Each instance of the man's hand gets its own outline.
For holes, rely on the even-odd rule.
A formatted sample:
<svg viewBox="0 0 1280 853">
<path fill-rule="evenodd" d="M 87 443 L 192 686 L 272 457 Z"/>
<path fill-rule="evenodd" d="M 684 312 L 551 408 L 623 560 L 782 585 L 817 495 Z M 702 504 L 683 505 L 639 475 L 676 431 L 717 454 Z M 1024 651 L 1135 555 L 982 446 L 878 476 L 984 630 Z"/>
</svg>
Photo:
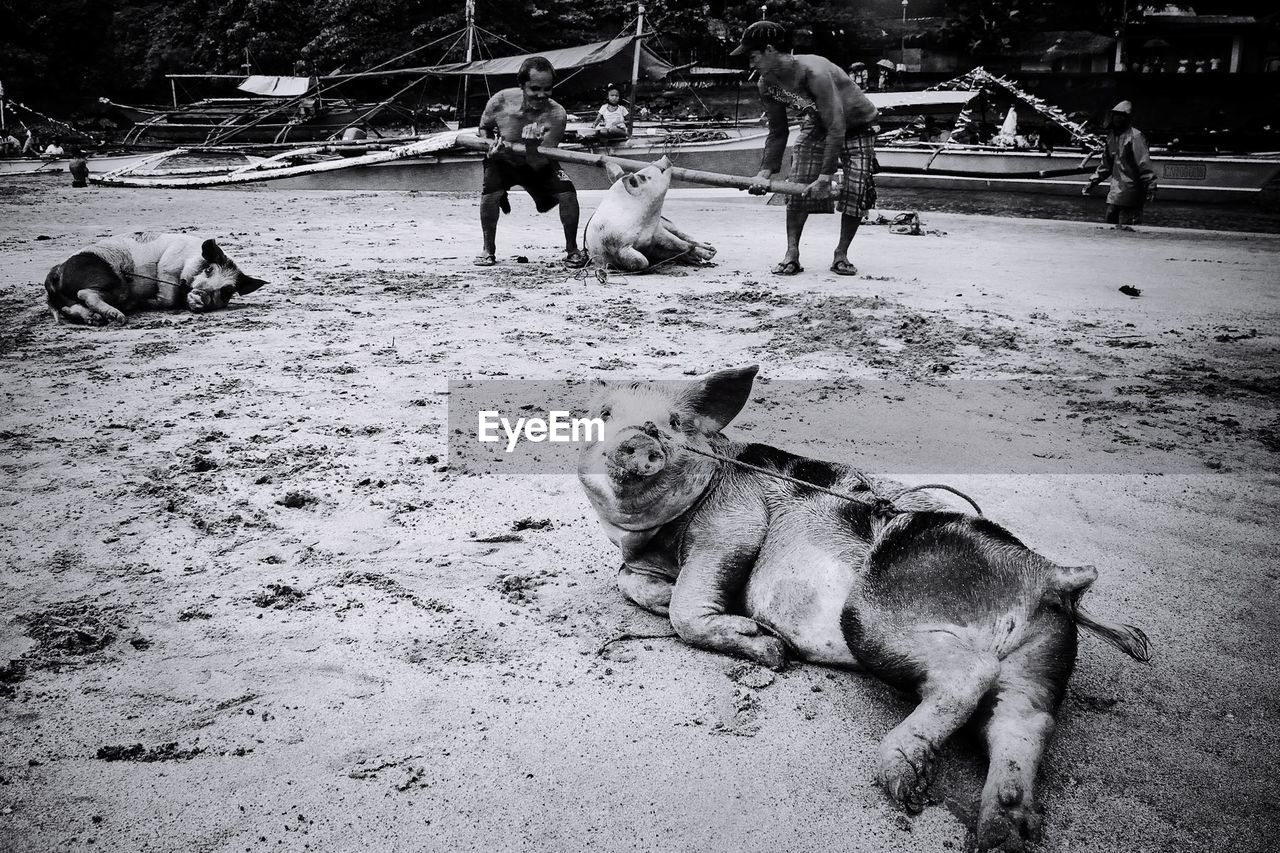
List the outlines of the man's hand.
<svg viewBox="0 0 1280 853">
<path fill-rule="evenodd" d="M 525 125 L 521 134 L 522 139 L 528 144 L 536 145 L 542 140 L 547 130 L 541 122 L 536 121 Z"/>
<path fill-rule="evenodd" d="M 803 197 L 815 199 L 824 199 L 830 196 L 832 179 L 832 175 L 819 175 L 819 177 L 805 188 Z"/>
<path fill-rule="evenodd" d="M 510 145 L 500 136 L 496 136 L 489 141 L 489 145 L 487 151 L 487 156 L 492 156 L 505 149 L 510 149 Z"/>
<path fill-rule="evenodd" d="M 1082 196 L 1089 196 L 1093 189 L 1097 188 L 1097 183 L 1093 181 L 1090 181 L 1082 188 L 1081 193 Z"/>
<path fill-rule="evenodd" d="M 756 195 L 764 195 L 769 191 L 768 184 L 773 173 L 768 170 L 762 170 L 754 177 L 751 185 L 748 189 L 749 194 Z"/>
</svg>

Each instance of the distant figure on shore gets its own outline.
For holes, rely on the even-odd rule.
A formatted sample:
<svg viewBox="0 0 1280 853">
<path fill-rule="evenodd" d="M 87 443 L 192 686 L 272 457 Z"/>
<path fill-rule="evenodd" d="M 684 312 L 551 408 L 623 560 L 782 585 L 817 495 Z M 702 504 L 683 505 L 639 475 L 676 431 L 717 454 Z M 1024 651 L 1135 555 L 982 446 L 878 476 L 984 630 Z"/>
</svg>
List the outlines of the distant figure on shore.
<svg viewBox="0 0 1280 853">
<path fill-rule="evenodd" d="M 610 86 L 607 91 L 607 102 L 599 108 L 593 128 L 602 128 L 601 135 L 608 138 L 617 139 L 625 139 L 630 135 L 627 122 L 630 115 L 629 110 L 620 104 L 620 89 L 615 86 Z"/>
<path fill-rule="evenodd" d="M 790 53 L 791 34 L 783 25 L 768 21 L 757 21 L 746 28 L 740 45 L 730 55 L 749 54 L 751 67 L 759 73 L 759 91 L 769 126 L 760 169 L 748 191 L 753 194 L 766 194 L 770 177 L 780 170 L 789 135 L 788 106 L 801 112 L 800 132 L 794 142 L 789 180 L 807 186 L 802 196 L 787 195 L 786 237 L 788 242 L 783 260 L 771 269 L 774 275 L 791 276 L 803 271 L 799 258 L 801 237 L 809 214 L 840 212 L 839 236 L 830 270 L 838 275 L 857 275 L 857 269 L 848 259 L 848 250 L 866 210 L 875 206 L 876 191 L 872 171 L 878 110 L 842 68 L 820 55 Z M 843 169 L 837 194 L 832 194 L 833 178 L 838 165 Z"/>
<path fill-rule="evenodd" d="M 534 200 L 538 212 L 544 213 L 559 205 L 566 246 L 565 264 L 573 269 L 586 266 L 589 257 L 577 245 L 579 205 L 575 187 L 558 163 L 539 151 L 539 147 L 554 148 L 561 143 L 567 123 L 567 114 L 564 108 L 550 97 L 554 85 L 555 69 L 545 57 L 533 56 L 523 62 L 517 74 L 518 87 L 504 89 L 493 95 L 485 106 L 479 125 L 478 136 L 492 141 L 485 159 L 480 210 L 484 252 L 473 262 L 478 266 L 496 265 L 496 230 L 501 211 L 510 209 L 506 193 L 513 187 L 522 186 Z M 524 143 L 526 154 L 518 154 L 510 147 L 512 142 Z"/>
<path fill-rule="evenodd" d="M 60 139 L 55 137 L 49 145 L 45 149 L 43 153 L 44 157 L 61 157 L 65 155 L 65 151 L 60 143 Z"/>
<path fill-rule="evenodd" d="M 1110 189 L 1107 196 L 1106 222 L 1118 226 L 1129 226 L 1141 223 L 1144 204 L 1154 201 L 1157 179 L 1145 137 L 1142 132 L 1132 126 L 1132 103 L 1126 100 L 1117 104 L 1110 112 L 1105 148 L 1098 168 L 1082 191 L 1082 195 L 1088 196 L 1103 180 L 1110 179 Z"/>
<path fill-rule="evenodd" d="M 27 157 L 39 157 L 40 153 L 37 140 L 33 130 L 28 127 L 26 133 L 21 152 L 22 156 Z"/>
<path fill-rule="evenodd" d="M 71 159 L 68 167 L 73 179 L 72 187 L 88 187 L 87 183 L 89 171 L 83 152 L 78 148 L 71 149 Z"/>
</svg>

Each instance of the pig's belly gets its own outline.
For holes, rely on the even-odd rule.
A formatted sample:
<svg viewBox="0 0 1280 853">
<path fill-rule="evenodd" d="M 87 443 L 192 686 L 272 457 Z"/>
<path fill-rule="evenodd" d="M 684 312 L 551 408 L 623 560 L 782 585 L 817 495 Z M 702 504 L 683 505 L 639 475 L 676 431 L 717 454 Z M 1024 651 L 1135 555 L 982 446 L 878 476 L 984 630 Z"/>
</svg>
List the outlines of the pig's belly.
<svg viewBox="0 0 1280 853">
<path fill-rule="evenodd" d="M 747 588 L 746 599 L 747 615 L 774 631 L 796 649 L 805 661 L 851 667 L 859 666 L 844 638 L 840 624 L 841 611 L 855 581 L 855 567 L 846 559 L 842 559 L 818 547 L 807 545 L 790 547 L 781 552 L 766 547 L 758 559 Z"/>
</svg>

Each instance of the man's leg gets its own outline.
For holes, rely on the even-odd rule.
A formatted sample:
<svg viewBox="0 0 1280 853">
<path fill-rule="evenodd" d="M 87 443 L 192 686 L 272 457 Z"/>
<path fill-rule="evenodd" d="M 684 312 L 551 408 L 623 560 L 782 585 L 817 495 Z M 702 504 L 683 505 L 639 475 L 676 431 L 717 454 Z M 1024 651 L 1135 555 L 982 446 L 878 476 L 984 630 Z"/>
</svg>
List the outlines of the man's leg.
<svg viewBox="0 0 1280 853">
<path fill-rule="evenodd" d="M 578 252 L 577 235 L 580 213 L 579 204 L 575 190 L 557 194 L 560 219 L 564 230 L 566 253 L 571 254 Z"/>
<path fill-rule="evenodd" d="M 841 213 L 840 220 L 840 236 L 834 254 L 833 265 L 837 265 L 841 262 L 848 262 L 848 250 L 860 226 L 860 215 L 850 215 L 846 213 Z"/>
<path fill-rule="evenodd" d="M 799 247 L 803 231 L 809 215 L 807 211 L 795 210 L 788 208 L 786 219 L 787 247 L 783 260 L 784 264 L 788 262 L 799 263 Z"/>
<path fill-rule="evenodd" d="M 481 195 L 480 214 L 483 238 L 483 255 L 491 258 L 496 256 L 496 229 L 500 214 L 500 202 L 505 190 L 495 191 Z"/>
</svg>

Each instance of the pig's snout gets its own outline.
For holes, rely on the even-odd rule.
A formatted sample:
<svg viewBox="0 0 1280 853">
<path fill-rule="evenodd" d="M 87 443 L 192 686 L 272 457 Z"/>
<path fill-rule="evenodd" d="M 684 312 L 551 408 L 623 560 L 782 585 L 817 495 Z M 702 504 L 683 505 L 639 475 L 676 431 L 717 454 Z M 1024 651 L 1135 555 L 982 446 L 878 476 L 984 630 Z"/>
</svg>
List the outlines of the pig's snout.
<svg viewBox="0 0 1280 853">
<path fill-rule="evenodd" d="M 667 460 L 665 452 L 657 440 L 643 433 L 635 433 L 621 442 L 608 453 L 609 462 L 623 473 L 634 476 L 649 477 L 661 471 L 665 466 Z"/>
</svg>

